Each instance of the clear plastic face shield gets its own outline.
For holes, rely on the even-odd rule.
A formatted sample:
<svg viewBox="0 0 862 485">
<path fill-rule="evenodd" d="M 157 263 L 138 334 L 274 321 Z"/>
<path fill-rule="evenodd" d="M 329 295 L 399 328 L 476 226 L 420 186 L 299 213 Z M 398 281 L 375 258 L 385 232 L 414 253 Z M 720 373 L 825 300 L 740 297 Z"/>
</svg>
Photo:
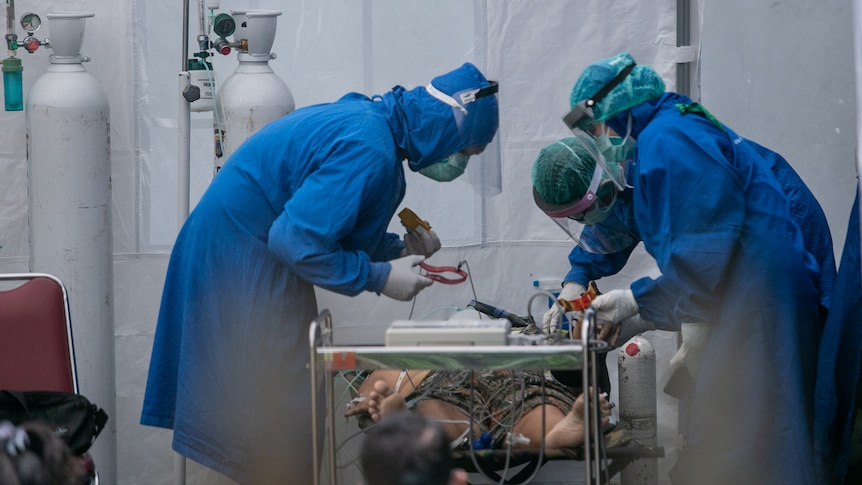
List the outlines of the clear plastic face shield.
<svg viewBox="0 0 862 485">
<path fill-rule="evenodd" d="M 498 93 L 498 82 L 489 80 L 489 86 L 460 92 L 454 95 L 460 99 L 460 104 L 456 99 L 437 89 L 430 83 L 425 87 L 430 95 L 452 107 L 459 125 L 464 116 L 468 115 L 468 105 L 483 97 Z M 419 170 L 420 173 L 436 181 L 445 182 L 451 181 L 463 174 L 465 171 L 471 155 L 466 153 L 471 147 L 467 147 L 467 149 L 459 151 L 437 162 Z M 478 149 L 477 154 L 482 151 Z"/>
<path fill-rule="evenodd" d="M 590 252 L 600 252 L 600 245 L 593 242 L 589 234 L 593 231 L 589 228 L 606 220 L 612 213 L 612 209 L 616 201 L 619 190 L 616 183 L 604 165 L 597 163 L 595 167 L 586 192 L 579 200 L 562 205 L 551 204 L 545 201 L 533 187 L 533 193 L 535 202 L 574 242 Z M 601 154 L 595 149 L 595 145 L 587 134 L 579 130 L 573 133 L 575 137 L 581 139 L 581 145 L 588 151 L 590 156 L 597 161 L 601 159 Z M 568 145 L 558 142 L 562 145 L 571 151 Z M 578 156 L 572 151 L 572 156 Z"/>
<path fill-rule="evenodd" d="M 562 117 L 563 121 L 575 136 L 588 136 L 592 138 L 598 147 L 600 152 L 596 158 L 597 162 L 602 165 L 609 177 L 620 191 L 626 189 L 625 162 L 633 157 L 634 140 L 631 136 L 632 117 L 629 111 L 627 126 L 627 134 L 623 137 L 611 136 L 608 128 L 604 122 L 597 122 L 594 117 L 593 107 L 599 102 L 627 77 L 634 68 L 636 64 L 631 64 L 627 66 L 591 98 L 578 103 L 567 113 Z"/>
</svg>

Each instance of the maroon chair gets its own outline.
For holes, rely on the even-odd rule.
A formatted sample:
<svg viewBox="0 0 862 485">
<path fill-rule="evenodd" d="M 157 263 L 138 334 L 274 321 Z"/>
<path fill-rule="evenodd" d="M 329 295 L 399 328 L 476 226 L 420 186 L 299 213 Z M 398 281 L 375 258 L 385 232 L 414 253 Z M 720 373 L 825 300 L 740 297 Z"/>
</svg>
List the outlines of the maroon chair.
<svg viewBox="0 0 862 485">
<path fill-rule="evenodd" d="M 0 274 L 0 310 L 0 388 L 19 390 L 46 390 L 78 393 L 78 388 L 67 291 L 61 281 L 55 277 L 45 274 L 30 273 L 26 274 Z M 18 283 L 17 287 L 6 289 L 6 282 Z"/>
<path fill-rule="evenodd" d="M 14 274 L 0 274 L 0 389 L 23 391 L 55 391 L 75 393 L 79 392 L 68 294 L 63 283 L 53 275 L 38 273 L 18 273 Z M 88 483 L 99 484 L 99 479 L 89 452 L 80 457 L 88 474 Z"/>
</svg>

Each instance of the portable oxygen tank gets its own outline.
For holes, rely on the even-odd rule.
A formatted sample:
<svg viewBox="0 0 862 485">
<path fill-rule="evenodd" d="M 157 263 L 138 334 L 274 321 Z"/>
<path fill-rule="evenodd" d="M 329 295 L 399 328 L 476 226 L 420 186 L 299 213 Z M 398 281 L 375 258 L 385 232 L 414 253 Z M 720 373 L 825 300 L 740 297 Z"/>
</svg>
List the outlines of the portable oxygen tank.
<svg viewBox="0 0 862 485">
<path fill-rule="evenodd" d="M 276 17 L 282 14 L 278 11 L 249 10 L 245 11 L 230 11 L 238 26 L 233 38 L 244 46 L 237 55 L 239 66 L 217 91 L 215 105 L 214 127 L 215 139 L 215 170 L 216 174 L 228 158 L 246 139 L 265 125 L 293 111 L 296 106 L 291 90 L 271 69 L 268 61 L 276 56 L 270 52 L 275 37 Z"/>
<path fill-rule="evenodd" d="M 63 281 L 68 290 L 72 316 L 81 393 L 106 410 L 111 417 L 106 428 L 91 450 L 105 483 L 116 483 L 115 357 L 114 352 L 111 174 L 109 136 L 110 117 L 108 99 L 101 85 L 82 65 L 84 58 L 79 54 L 83 39 L 85 19 L 95 14 L 87 12 L 52 12 L 47 14 L 52 50 L 46 72 L 36 80 L 27 96 L 25 104 L 27 156 L 29 175 L 30 271 L 54 274 Z"/>
</svg>

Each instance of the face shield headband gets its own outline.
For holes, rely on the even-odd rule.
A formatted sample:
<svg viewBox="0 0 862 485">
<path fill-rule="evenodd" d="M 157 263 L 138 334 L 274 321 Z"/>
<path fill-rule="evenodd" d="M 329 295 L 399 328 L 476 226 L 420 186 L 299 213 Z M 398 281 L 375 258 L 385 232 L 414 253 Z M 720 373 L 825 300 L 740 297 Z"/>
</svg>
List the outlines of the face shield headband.
<svg viewBox="0 0 862 485">
<path fill-rule="evenodd" d="M 636 65 L 636 62 L 627 66 L 593 96 L 576 104 L 570 111 L 563 116 L 563 121 L 570 130 L 574 132 L 587 120 L 594 120 L 593 111 L 593 107 L 602 100 L 629 75 Z"/>
<path fill-rule="evenodd" d="M 450 96 L 436 88 L 430 83 L 426 87 L 427 92 L 435 98 L 457 110 L 464 116 L 468 115 L 468 111 L 465 106 L 466 105 L 484 97 L 498 93 L 498 82 L 489 80 L 489 86 L 481 88 L 463 91 L 457 94 L 462 102 L 460 103 Z"/>
</svg>

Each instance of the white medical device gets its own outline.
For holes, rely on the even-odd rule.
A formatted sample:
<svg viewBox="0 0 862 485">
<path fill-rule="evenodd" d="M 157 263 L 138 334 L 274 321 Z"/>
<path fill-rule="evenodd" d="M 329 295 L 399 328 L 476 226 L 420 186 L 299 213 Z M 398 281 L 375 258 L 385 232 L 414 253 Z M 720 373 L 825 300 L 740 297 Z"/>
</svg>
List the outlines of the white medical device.
<svg viewBox="0 0 862 485">
<path fill-rule="evenodd" d="M 507 345 L 507 340 L 511 327 L 510 321 L 505 319 L 495 319 L 493 320 L 425 320 L 421 321 L 407 320 L 397 320 L 390 325 L 385 334 L 385 346 L 492 346 Z"/>
</svg>

